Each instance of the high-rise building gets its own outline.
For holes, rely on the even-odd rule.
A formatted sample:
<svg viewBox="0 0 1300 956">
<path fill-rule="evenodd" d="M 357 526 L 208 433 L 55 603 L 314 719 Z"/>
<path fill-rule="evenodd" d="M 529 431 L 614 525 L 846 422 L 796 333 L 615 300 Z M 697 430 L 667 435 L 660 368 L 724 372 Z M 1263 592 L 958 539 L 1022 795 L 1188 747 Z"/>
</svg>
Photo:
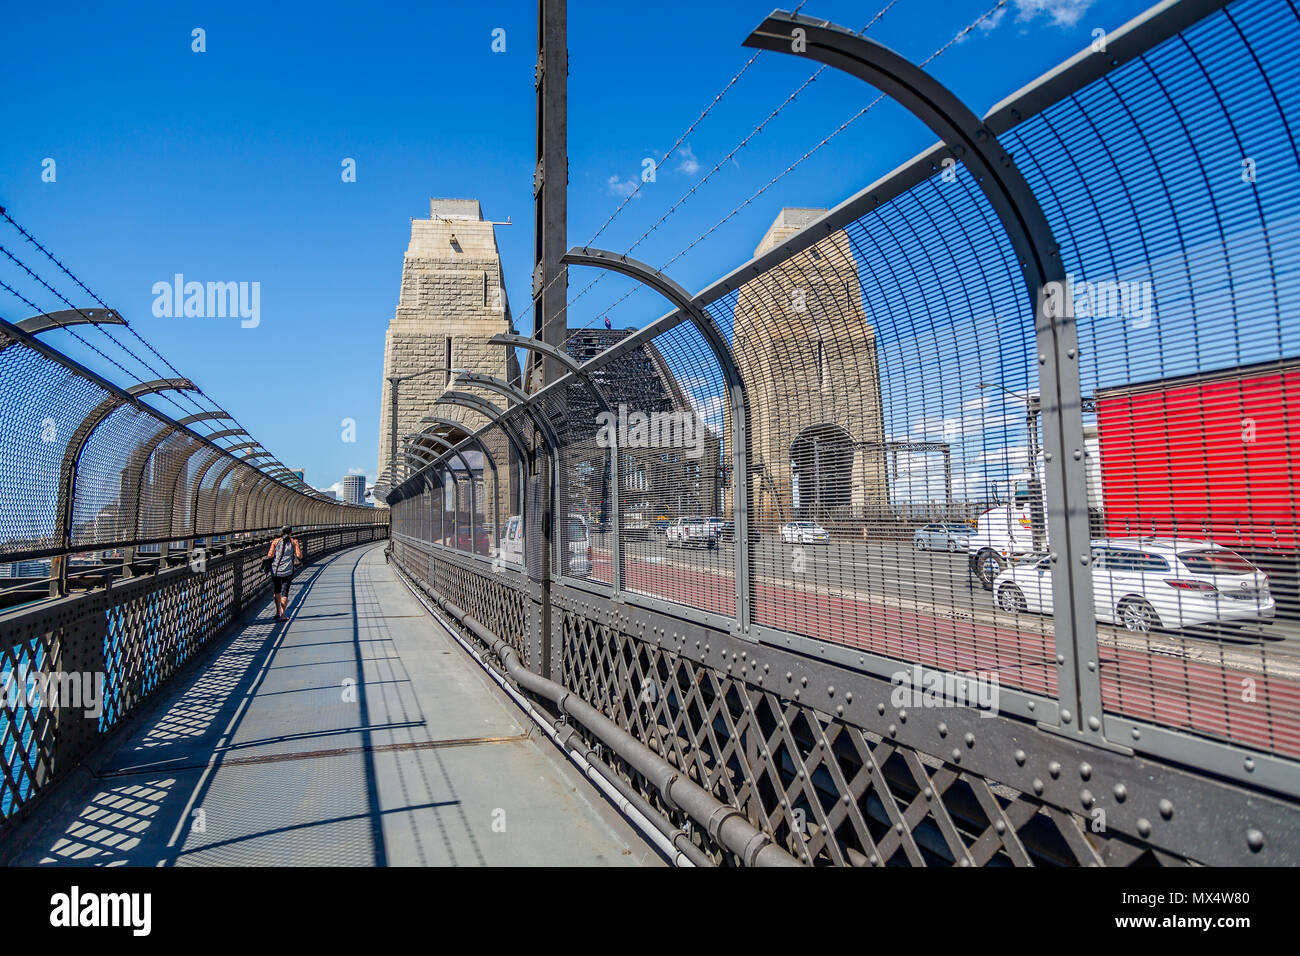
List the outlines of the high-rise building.
<svg viewBox="0 0 1300 956">
<path fill-rule="evenodd" d="M 365 503 L 366 479 L 364 475 L 347 475 L 342 480 L 342 499 L 346 504 L 361 505 Z"/>
</svg>

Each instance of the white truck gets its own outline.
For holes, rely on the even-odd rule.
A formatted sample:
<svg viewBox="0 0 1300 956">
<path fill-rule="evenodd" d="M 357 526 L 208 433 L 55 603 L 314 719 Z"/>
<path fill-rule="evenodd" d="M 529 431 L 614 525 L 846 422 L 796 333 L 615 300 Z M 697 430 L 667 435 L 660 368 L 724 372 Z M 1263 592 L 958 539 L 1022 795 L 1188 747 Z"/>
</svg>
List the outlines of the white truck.
<svg viewBox="0 0 1300 956">
<path fill-rule="evenodd" d="M 720 527 L 703 517 L 680 517 L 672 520 L 666 530 L 667 547 L 699 547 L 713 549 L 717 547 Z"/>
<path fill-rule="evenodd" d="M 992 590 L 994 579 L 1005 569 L 1029 556 L 1045 552 L 1048 548 L 1045 496 L 1046 481 L 1042 461 L 1038 461 L 1036 473 L 1026 471 L 1010 479 L 999 492 L 1006 502 L 985 511 L 976 521 L 976 531 L 968 538 L 968 567 L 986 590 Z M 1096 425 L 1084 427 L 1085 463 L 1089 510 L 1100 512 L 1102 503 L 1099 448 Z"/>
</svg>

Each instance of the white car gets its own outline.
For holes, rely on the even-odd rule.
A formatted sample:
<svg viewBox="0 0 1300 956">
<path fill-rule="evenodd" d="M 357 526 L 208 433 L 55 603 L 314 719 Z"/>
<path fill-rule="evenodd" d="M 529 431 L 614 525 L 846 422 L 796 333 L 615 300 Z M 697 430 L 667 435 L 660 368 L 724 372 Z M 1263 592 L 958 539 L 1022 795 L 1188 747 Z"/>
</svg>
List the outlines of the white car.
<svg viewBox="0 0 1300 956">
<path fill-rule="evenodd" d="M 790 521 L 781 527 L 781 537 L 783 542 L 803 544 L 814 543 L 828 543 L 830 539 L 829 533 L 815 521 Z"/>
<path fill-rule="evenodd" d="M 1132 631 L 1148 631 L 1154 628 L 1180 628 L 1203 623 L 1271 621 L 1276 613 L 1266 574 L 1234 551 L 1207 541 L 1165 538 L 1096 539 L 1092 542 L 1094 606 L 1098 621 L 1113 623 Z M 994 580 L 994 597 L 998 607 L 1009 612 L 1031 611 L 1051 615 L 1053 608 L 1051 559 L 1042 555 L 1002 571 Z"/>
</svg>

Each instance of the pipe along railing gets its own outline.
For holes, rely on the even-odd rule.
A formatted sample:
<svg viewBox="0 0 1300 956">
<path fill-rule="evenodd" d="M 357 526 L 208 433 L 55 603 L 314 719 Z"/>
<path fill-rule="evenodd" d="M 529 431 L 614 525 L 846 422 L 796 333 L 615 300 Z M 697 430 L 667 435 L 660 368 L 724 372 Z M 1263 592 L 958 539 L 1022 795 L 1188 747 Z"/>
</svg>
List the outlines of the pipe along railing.
<svg viewBox="0 0 1300 956">
<path fill-rule="evenodd" d="M 681 811 L 705 829 L 714 840 L 749 866 L 797 866 L 801 864 L 749 821 L 741 811 L 717 799 L 623 729 L 565 687 L 526 668 L 509 642 L 492 634 L 468 613 L 434 592 L 422 588 L 397 564 L 401 578 L 418 597 L 424 594 L 500 661 L 506 676 L 521 689 L 553 704 L 563 719 L 572 719 L 614 752 L 651 785 L 668 806 Z M 673 849 L 670 859 L 678 853 L 694 865 L 709 865 L 708 858 L 693 845 L 684 831 L 667 829 L 658 813 L 609 769 L 594 751 L 585 748 L 572 726 L 565 732 L 550 725 L 547 732 L 567 751 L 582 758 L 580 766 L 595 768 L 637 812 L 628 816 L 644 828 L 637 816 L 647 817 L 658 832 L 668 839 Z M 479 654 L 473 654 L 496 677 L 500 676 Z M 548 722 L 528 706 L 529 714 L 547 726 Z"/>
</svg>

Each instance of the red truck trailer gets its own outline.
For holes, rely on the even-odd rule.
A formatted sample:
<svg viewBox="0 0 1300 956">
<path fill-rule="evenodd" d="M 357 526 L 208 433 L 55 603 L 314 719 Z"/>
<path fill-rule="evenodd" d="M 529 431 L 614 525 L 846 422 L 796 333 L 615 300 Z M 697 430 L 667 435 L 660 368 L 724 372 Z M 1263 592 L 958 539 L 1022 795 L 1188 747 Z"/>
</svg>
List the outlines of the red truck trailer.
<svg viewBox="0 0 1300 956">
<path fill-rule="evenodd" d="M 1300 358 L 1105 389 L 1095 391 L 1102 493 L 1102 523 L 1108 537 L 1155 536 L 1206 539 L 1237 551 L 1264 569 L 1291 600 L 1279 600 L 1279 613 L 1287 603 L 1293 616 L 1296 612 L 1295 592 L 1300 551 L 1300 510 L 1295 497 L 1300 474 Z"/>
</svg>

